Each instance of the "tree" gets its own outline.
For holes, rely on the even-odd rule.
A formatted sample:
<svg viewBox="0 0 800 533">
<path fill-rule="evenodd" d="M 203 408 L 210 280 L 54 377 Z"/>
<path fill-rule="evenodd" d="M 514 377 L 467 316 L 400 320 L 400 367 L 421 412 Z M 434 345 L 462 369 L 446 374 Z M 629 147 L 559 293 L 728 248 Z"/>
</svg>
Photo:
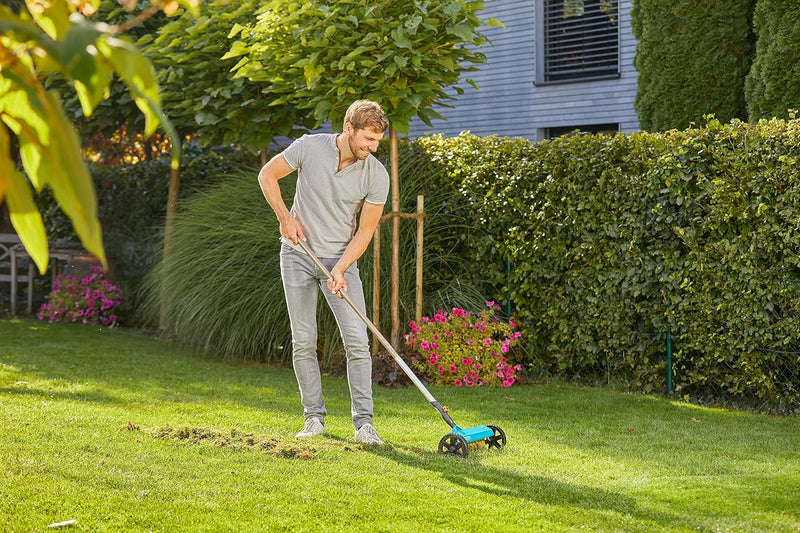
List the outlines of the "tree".
<svg viewBox="0 0 800 533">
<path fill-rule="evenodd" d="M 92 182 L 81 153 L 79 138 L 56 93 L 45 89 L 42 79 L 55 74 L 61 75 L 73 85 L 85 115 L 90 116 L 106 95 L 113 74 L 125 82 L 136 105 L 145 116 L 145 135 L 152 135 L 160 125 L 174 136 L 174 131 L 162 111 L 154 70 L 148 61 L 132 44 L 116 36 L 126 29 L 93 22 L 86 19 L 96 11 L 100 0 L 53 0 L 47 3 L 27 0 L 24 9 L 15 10 L 5 5 L 0 7 L 0 104 L 0 198 L 6 200 L 12 223 L 41 272 L 46 271 L 48 260 L 47 238 L 41 216 L 35 206 L 29 184 L 17 168 L 11 145 L 16 143 L 25 173 L 36 190 L 49 186 L 58 202 L 71 220 L 77 234 L 87 249 L 105 264 L 106 260 Z M 179 1 L 152 1 L 148 11 L 177 9 Z M 178 152 L 173 154 L 173 167 L 181 159 Z M 137 0 L 125 0 L 125 4 L 132 9 Z M 189 8 L 197 0 L 180 0 Z"/>
<path fill-rule="evenodd" d="M 693 122 L 700 123 L 705 115 L 712 114 L 725 123 L 733 118 L 747 118 L 744 97 L 744 80 L 752 59 L 752 37 L 750 22 L 755 0 L 735 0 L 728 2 L 699 2 L 695 0 L 677 0 L 670 2 L 658 0 L 634 0 L 632 14 L 632 29 L 637 42 L 634 64 L 638 72 L 638 88 L 635 104 L 641 127 L 649 131 L 687 128 Z"/>
<path fill-rule="evenodd" d="M 234 74 L 231 70 L 238 61 L 234 58 L 223 59 L 230 45 L 228 34 L 251 21 L 260 3 L 256 0 L 233 2 L 226 0 L 216 0 L 200 5 L 198 14 L 181 13 L 159 28 L 156 35 L 144 35 L 136 43 L 152 61 L 158 72 L 164 107 L 181 135 L 197 135 L 198 142 L 204 146 L 239 144 L 254 153 L 265 148 L 276 135 L 296 136 L 310 121 L 289 104 L 266 105 L 263 92 L 269 89 L 265 85 Z"/>
<path fill-rule="evenodd" d="M 230 35 L 237 38 L 224 58 L 240 58 L 234 68 L 236 75 L 265 84 L 269 106 L 291 105 L 311 115 L 317 127 L 328 120 L 338 129 L 348 106 L 354 99 L 365 98 L 379 102 L 387 113 L 390 123 L 392 190 L 392 213 L 399 213 L 399 178 L 397 170 L 397 132 L 408 133 L 410 120 L 416 115 L 430 126 L 432 118 L 444 118 L 431 108 L 436 105 L 445 105 L 453 97 L 445 90 L 452 86 L 459 95 L 464 90 L 456 85 L 463 73 L 476 70 L 475 65 L 485 62 L 485 56 L 476 50 L 487 42 L 478 29 L 483 23 L 475 14 L 483 9 L 483 0 L 422 0 L 415 2 L 393 2 L 389 0 L 367 3 L 351 0 L 316 1 L 292 0 L 273 0 L 266 3 L 255 22 L 237 26 Z M 392 296 L 393 308 L 391 341 L 399 345 L 398 279 L 399 275 L 399 219 L 395 215 L 393 222 Z M 488 24 L 501 25 L 498 21 L 491 19 Z"/>
<path fill-rule="evenodd" d="M 757 0 L 754 16 L 754 29 L 757 35 L 755 58 L 745 84 L 745 93 L 750 122 L 754 122 L 762 118 L 789 118 L 789 109 L 800 109 L 800 35 L 800 13 L 795 2 L 788 0 Z"/>
</svg>

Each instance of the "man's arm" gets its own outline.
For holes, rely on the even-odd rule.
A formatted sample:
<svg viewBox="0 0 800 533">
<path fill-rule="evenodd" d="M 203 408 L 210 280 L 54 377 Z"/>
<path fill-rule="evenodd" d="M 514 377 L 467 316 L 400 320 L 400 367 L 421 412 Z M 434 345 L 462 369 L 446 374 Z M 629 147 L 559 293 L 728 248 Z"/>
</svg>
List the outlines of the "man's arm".
<svg viewBox="0 0 800 533">
<path fill-rule="evenodd" d="M 344 273 L 364 252 L 372 239 L 374 232 L 378 225 L 383 212 L 384 204 L 372 204 L 365 202 L 362 207 L 359 218 L 359 223 L 358 228 L 353 238 L 348 244 L 342 256 L 336 264 L 331 270 L 332 278 L 328 280 L 328 287 L 333 293 L 337 293 L 342 288 L 347 289 L 344 277 Z"/>
<path fill-rule="evenodd" d="M 280 232 L 282 236 L 289 239 L 296 245 L 298 239 L 306 240 L 301 225 L 291 214 L 286 206 L 281 194 L 278 181 L 290 174 L 294 170 L 287 162 L 282 154 L 277 154 L 259 171 L 258 179 L 261 189 L 267 201 L 275 213 L 280 225 Z"/>
</svg>

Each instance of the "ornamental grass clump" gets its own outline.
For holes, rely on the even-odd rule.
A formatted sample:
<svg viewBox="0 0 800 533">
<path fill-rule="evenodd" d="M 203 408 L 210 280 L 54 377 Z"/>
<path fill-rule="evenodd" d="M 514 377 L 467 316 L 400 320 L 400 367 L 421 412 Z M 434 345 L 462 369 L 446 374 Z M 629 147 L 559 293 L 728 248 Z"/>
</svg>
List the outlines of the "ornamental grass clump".
<svg viewBox="0 0 800 533">
<path fill-rule="evenodd" d="M 117 320 L 115 309 L 124 304 L 121 290 L 106 279 L 100 266 L 92 266 L 90 274 L 80 279 L 70 275 L 58 275 L 54 281 L 52 291 L 48 297 L 48 301 L 43 304 L 37 314 L 37 318 L 51 323 L 55 322 L 80 323 L 96 326 L 114 326 Z"/>
<path fill-rule="evenodd" d="M 522 367 L 514 364 L 507 358 L 512 347 L 517 343 L 521 334 L 513 321 L 506 323 L 495 317 L 495 310 L 499 308 L 494 302 L 488 302 L 486 311 L 474 314 L 459 308 L 453 308 L 451 312 L 439 310 L 432 318 L 422 317 L 419 324 L 413 321 L 408 324 L 411 331 L 405 338 L 414 355 L 411 356 L 412 364 L 436 385 L 475 386 L 488 385 L 510 387 L 516 380 L 516 374 Z"/>
</svg>

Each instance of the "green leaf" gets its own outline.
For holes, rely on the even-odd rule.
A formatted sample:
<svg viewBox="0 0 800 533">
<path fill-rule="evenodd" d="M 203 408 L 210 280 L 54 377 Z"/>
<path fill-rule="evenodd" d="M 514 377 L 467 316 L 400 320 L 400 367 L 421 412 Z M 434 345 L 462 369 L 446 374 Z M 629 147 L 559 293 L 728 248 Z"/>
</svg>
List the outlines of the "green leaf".
<svg viewBox="0 0 800 533">
<path fill-rule="evenodd" d="M 245 27 L 239 23 L 235 23 L 228 34 L 227 35 L 227 39 L 231 39 L 237 36 Z M 235 43 L 241 41 L 236 41 Z"/>
<path fill-rule="evenodd" d="M 195 119 L 198 125 L 204 126 L 205 125 L 212 125 L 218 123 L 220 119 L 215 115 L 211 113 L 204 112 L 202 113 L 198 113 L 195 115 Z"/>
<path fill-rule="evenodd" d="M 445 31 L 449 34 L 453 35 L 465 42 L 471 42 L 473 38 L 473 33 L 474 29 L 473 26 L 466 22 L 463 22 L 454 26 L 448 26 Z"/>
<path fill-rule="evenodd" d="M 316 105 L 314 109 L 313 115 L 315 119 L 320 120 L 325 120 L 328 116 L 328 112 L 331 108 L 331 103 L 328 99 L 324 99 L 319 101 Z"/>
<path fill-rule="evenodd" d="M 304 73 L 306 85 L 309 88 L 311 88 L 315 81 L 325 70 L 324 66 L 318 65 L 306 64 L 304 67 Z"/>
<path fill-rule="evenodd" d="M 74 24 L 58 44 L 54 57 L 61 63 L 61 72 L 69 79 L 73 81 L 84 115 L 88 117 L 107 94 L 111 80 L 111 71 L 106 63 L 99 58 L 95 46 L 96 41 L 102 34 L 98 27 L 81 19 L 80 23 Z"/>
<path fill-rule="evenodd" d="M 229 59 L 241 56 L 249 53 L 250 47 L 243 41 L 234 41 L 230 48 L 228 52 L 223 55 L 220 59 L 223 60 Z"/>
<path fill-rule="evenodd" d="M 154 69 L 148 60 L 132 45 L 115 37 L 105 36 L 97 41 L 97 48 L 100 53 L 108 62 L 116 73 L 126 84 L 129 88 L 136 104 L 145 117 L 145 136 L 149 137 L 154 133 L 159 124 L 159 114 L 160 98 Z"/>
</svg>

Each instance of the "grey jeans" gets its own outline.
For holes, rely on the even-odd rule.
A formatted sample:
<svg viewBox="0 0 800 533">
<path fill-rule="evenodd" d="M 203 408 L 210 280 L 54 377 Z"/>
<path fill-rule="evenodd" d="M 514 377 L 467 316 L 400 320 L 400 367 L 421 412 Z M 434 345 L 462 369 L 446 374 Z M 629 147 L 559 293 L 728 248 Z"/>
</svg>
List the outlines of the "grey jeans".
<svg viewBox="0 0 800 533">
<path fill-rule="evenodd" d="M 317 355 L 317 310 L 318 292 L 321 290 L 337 322 L 346 353 L 348 382 L 351 399 L 351 410 L 353 422 L 356 428 L 366 423 L 372 423 L 373 411 L 372 388 L 372 364 L 366 325 L 344 300 L 331 293 L 326 284 L 327 279 L 324 274 L 305 253 L 284 245 L 280 255 L 281 273 L 292 333 L 293 365 L 300 391 L 305 418 L 317 418 L 324 422 L 326 411 L 322 389 L 321 376 Z M 364 312 L 365 301 L 357 264 L 353 263 L 345 273 L 348 294 L 353 302 Z M 321 258 L 322 263 L 330 270 L 339 259 Z"/>
</svg>

